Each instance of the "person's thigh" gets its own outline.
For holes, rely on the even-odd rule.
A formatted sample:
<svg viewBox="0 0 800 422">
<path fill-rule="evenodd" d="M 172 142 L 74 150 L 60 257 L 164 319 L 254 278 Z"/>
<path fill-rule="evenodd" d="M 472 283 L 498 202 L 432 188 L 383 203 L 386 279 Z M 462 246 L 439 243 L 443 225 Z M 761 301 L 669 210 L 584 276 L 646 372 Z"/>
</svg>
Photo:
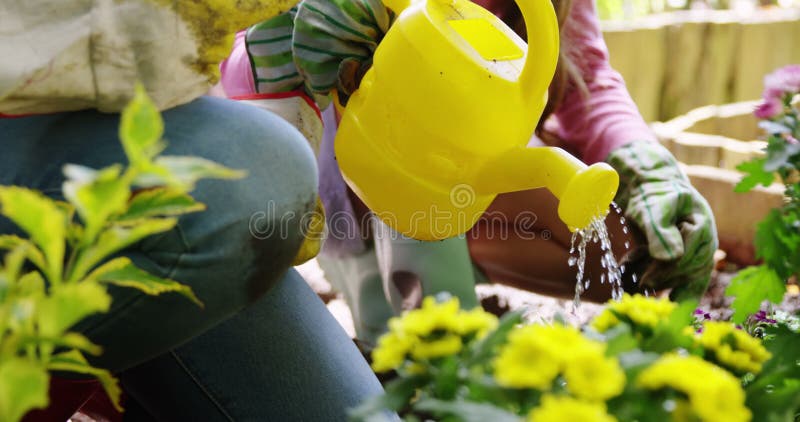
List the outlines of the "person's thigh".
<svg viewBox="0 0 800 422">
<path fill-rule="evenodd" d="M 111 287 L 113 302 L 110 312 L 87 319 L 75 328 L 103 347 L 105 352 L 91 362 L 117 372 L 161 354 L 205 331 L 254 302 L 279 280 L 289 266 L 300 245 L 302 214 L 313 209 L 316 194 L 317 172 L 312 152 L 299 132 L 277 116 L 250 106 L 219 99 L 202 98 L 163 113 L 165 124 L 166 154 L 200 156 L 249 173 L 245 179 L 233 181 L 207 180 L 199 183 L 193 195 L 208 206 L 206 211 L 181 217 L 175 229 L 148 239 L 123 252 L 142 268 L 159 276 L 171 278 L 189 285 L 205 305 L 202 309 L 179 295 L 146 296 L 132 289 Z M 3 152 L 0 156 L 0 184 L 15 184 L 41 190 L 51 196 L 58 197 L 63 178 L 60 170 L 66 162 L 97 168 L 126 161 L 118 137 L 119 115 L 90 111 L 0 120 Z M 15 228 L 6 220 L 0 220 L 0 233 L 15 232 Z"/>
<path fill-rule="evenodd" d="M 366 398 L 382 392 L 381 386 L 354 344 L 296 271 L 290 270 L 286 277 L 260 300 L 221 324 L 173 351 L 122 373 L 120 377 L 125 391 L 150 415 L 162 421 L 192 420 L 217 421 L 347 421 L 347 410 L 359 404 Z"/>
</svg>

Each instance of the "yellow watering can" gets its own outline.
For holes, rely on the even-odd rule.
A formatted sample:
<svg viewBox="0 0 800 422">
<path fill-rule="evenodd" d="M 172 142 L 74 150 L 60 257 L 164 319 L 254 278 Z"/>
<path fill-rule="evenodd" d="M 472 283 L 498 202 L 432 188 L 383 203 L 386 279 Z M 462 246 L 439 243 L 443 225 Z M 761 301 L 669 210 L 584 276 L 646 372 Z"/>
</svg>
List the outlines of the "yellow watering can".
<svg viewBox="0 0 800 422">
<path fill-rule="evenodd" d="M 559 148 L 547 147 L 526 148 L 546 103 L 548 87 L 556 66 L 558 54 L 558 24 L 550 0 L 516 0 L 525 18 L 530 47 L 495 15 L 467 0 L 388 0 L 404 8 L 376 50 L 372 66 L 345 108 L 335 143 L 336 157 L 348 185 L 382 221 L 406 236 L 422 240 L 444 239 L 464 233 L 478 221 L 497 194 L 546 186 L 560 200 L 558 214 L 572 231 L 588 226 L 592 218 L 605 215 L 618 187 L 618 174 L 604 162 L 589 167 Z"/>
</svg>

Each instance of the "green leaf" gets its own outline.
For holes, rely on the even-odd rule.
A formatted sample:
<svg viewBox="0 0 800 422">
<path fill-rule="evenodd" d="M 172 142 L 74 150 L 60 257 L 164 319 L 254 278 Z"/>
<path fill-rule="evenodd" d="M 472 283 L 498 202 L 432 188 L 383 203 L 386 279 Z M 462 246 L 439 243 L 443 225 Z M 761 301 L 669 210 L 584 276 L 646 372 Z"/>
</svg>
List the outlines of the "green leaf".
<svg viewBox="0 0 800 422">
<path fill-rule="evenodd" d="M 55 337 L 59 336 L 72 326 L 86 317 L 93 314 L 108 311 L 112 300 L 103 286 L 95 282 L 83 282 L 72 284 L 65 284 L 51 289 L 51 294 L 42 300 L 37 311 L 39 330 L 43 337 Z"/>
<path fill-rule="evenodd" d="M 0 204 L 1 212 L 29 235 L 31 239 L 42 251 L 46 262 L 46 267 L 45 271 L 52 282 L 56 283 L 61 281 L 65 248 L 66 218 L 63 212 L 53 200 L 44 196 L 37 192 L 22 188 L 0 186 Z"/>
<path fill-rule="evenodd" d="M 21 340 L 21 346 L 23 347 L 32 344 L 47 344 L 53 346 L 61 347 L 67 349 L 76 349 L 97 356 L 102 353 L 102 348 L 99 346 L 93 343 L 87 338 L 81 334 L 73 332 L 69 332 L 59 337 L 26 337 Z"/>
<path fill-rule="evenodd" d="M 162 187 L 142 191 L 135 194 L 129 203 L 127 212 L 119 218 L 122 220 L 131 220 L 161 216 L 175 216 L 205 210 L 205 205 L 196 201 L 189 195 L 179 190 Z"/>
<path fill-rule="evenodd" d="M 745 174 L 742 180 L 735 187 L 735 192 L 746 192 L 751 190 L 758 185 L 769 186 L 774 182 L 775 177 L 774 173 L 763 170 L 767 158 L 757 158 L 743 163 L 736 167 L 737 169 Z"/>
<path fill-rule="evenodd" d="M 11 250 L 23 247 L 25 248 L 26 258 L 38 268 L 44 271 L 46 270 L 46 265 L 44 256 L 40 250 L 30 241 L 13 235 L 0 235 L 0 250 Z"/>
<path fill-rule="evenodd" d="M 45 291 L 45 281 L 40 273 L 36 271 L 32 271 L 23 275 L 18 281 L 18 292 L 20 296 L 37 298 L 44 297 Z"/>
<path fill-rule="evenodd" d="M 95 177 L 88 182 L 80 180 L 68 180 L 64 182 L 63 189 L 65 196 L 70 203 L 74 205 L 85 225 L 83 236 L 83 244 L 89 244 L 93 242 L 98 233 L 109 221 L 111 216 L 122 213 L 126 208 L 130 194 L 130 182 L 120 175 L 121 168 L 118 164 L 94 173 Z"/>
<path fill-rule="evenodd" d="M 139 220 L 129 223 L 115 223 L 100 233 L 95 244 L 80 252 L 74 266 L 69 273 L 69 281 L 80 280 L 99 263 L 113 254 L 151 235 L 164 232 L 173 228 L 178 223 L 176 218 L 165 218 L 163 219 L 147 219 Z"/>
<path fill-rule="evenodd" d="M 497 327 L 479 342 L 475 346 L 469 360 L 470 365 L 481 363 L 486 361 L 493 356 L 496 348 L 505 343 L 510 332 L 513 328 L 522 322 L 523 311 L 517 311 L 507 312 L 500 320 Z"/>
<path fill-rule="evenodd" d="M 797 271 L 796 264 L 800 254 L 800 232 L 793 224 L 800 216 L 793 213 L 784 216 L 784 210 L 774 209 L 758 224 L 755 239 L 756 253 L 757 257 L 763 258 L 766 264 L 774 270 L 782 278 L 788 278 Z"/>
<path fill-rule="evenodd" d="M 166 185 L 187 191 L 193 190 L 196 182 L 202 179 L 239 179 L 245 176 L 246 172 L 231 169 L 204 158 L 188 156 L 161 156 L 156 159 L 153 165 L 137 178 L 134 184 L 144 187 Z"/>
<path fill-rule="evenodd" d="M 160 142 L 164 129 L 163 120 L 157 108 L 147 95 L 141 84 L 137 84 L 134 96 L 122 112 L 119 132 L 119 136 L 126 154 L 130 162 L 135 166 L 146 164 L 154 157 L 163 150 L 163 146 Z"/>
<path fill-rule="evenodd" d="M 436 419 L 440 421 L 442 416 L 451 416 L 462 422 L 520 422 L 520 417 L 514 414 L 501 409 L 491 404 L 483 403 L 470 402 L 462 400 L 448 401 L 427 398 L 421 400 L 413 405 L 414 409 L 426 412 L 430 412 L 440 417 Z"/>
<path fill-rule="evenodd" d="M 25 414 L 34 409 L 45 408 L 48 404 L 49 397 L 48 393 L 49 377 L 45 368 L 34 362 L 18 358 L 13 358 L 0 362 L 0 420 L 11 422 L 19 421 Z"/>
<path fill-rule="evenodd" d="M 732 306 L 734 312 L 732 318 L 734 322 L 741 324 L 750 315 L 758 311 L 762 302 L 768 300 L 774 303 L 779 303 L 782 299 L 785 292 L 785 284 L 777 274 L 769 267 L 762 265 L 747 268 L 739 272 L 732 280 L 725 292 L 727 296 L 735 296 Z"/>
<path fill-rule="evenodd" d="M 667 319 L 658 324 L 653 330 L 652 336 L 643 343 L 642 349 L 647 351 L 663 353 L 682 348 L 689 348 L 693 340 L 684 333 L 685 328 L 693 323 L 693 312 L 696 308 L 698 303 L 696 300 L 687 300 L 678 304 Z"/>
<path fill-rule="evenodd" d="M 632 332 L 630 324 L 618 324 L 604 333 L 607 345 L 606 354 L 610 356 L 615 356 L 628 351 L 635 350 L 639 345 Z"/>
<path fill-rule="evenodd" d="M 772 357 L 764 363 L 762 370 L 756 379 L 746 387 L 747 399 L 747 405 L 760 420 L 771 421 L 786 421 L 793 420 L 793 416 L 800 411 L 800 334 L 792 331 L 784 324 L 780 324 L 776 327 L 767 327 L 767 338 L 763 343 L 764 347 L 771 353 Z"/>
<path fill-rule="evenodd" d="M 123 409 L 120 404 L 121 390 L 117 380 L 113 377 L 109 371 L 91 366 L 80 352 L 76 350 L 71 350 L 53 356 L 51 360 L 48 364 L 48 369 L 52 371 L 63 371 L 72 372 L 89 375 L 96 377 L 100 382 L 115 408 L 121 412 Z"/>
<path fill-rule="evenodd" d="M 155 276 L 144 271 L 135 266 L 128 258 L 122 257 L 113 260 L 99 267 L 88 276 L 86 280 L 96 280 L 103 283 L 107 283 L 122 286 L 135 288 L 149 295 L 159 295 L 164 293 L 173 292 L 178 293 L 186 297 L 199 306 L 203 308 L 203 303 L 198 299 L 189 286 L 180 283 L 170 279 L 165 279 Z"/>
</svg>

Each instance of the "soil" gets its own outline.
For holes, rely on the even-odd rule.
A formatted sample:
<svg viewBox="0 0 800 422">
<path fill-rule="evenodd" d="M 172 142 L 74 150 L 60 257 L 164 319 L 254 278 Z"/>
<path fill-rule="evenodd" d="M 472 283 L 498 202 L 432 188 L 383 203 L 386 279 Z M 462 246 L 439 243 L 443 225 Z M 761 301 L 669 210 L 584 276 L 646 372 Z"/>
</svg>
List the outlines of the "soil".
<svg viewBox="0 0 800 422">
<path fill-rule="evenodd" d="M 572 300 L 565 300 L 537 294 L 502 285 L 478 285 L 476 290 L 485 309 L 496 314 L 501 314 L 509 310 L 524 309 L 526 320 L 530 322 L 550 322 L 557 316 L 566 321 L 576 325 L 585 323 L 602 310 L 602 305 L 593 303 L 583 302 L 576 308 Z M 724 291 L 739 269 L 737 265 L 725 261 L 721 254 L 706 294 L 701 300 L 700 308 L 710 313 L 714 320 L 728 320 L 732 312 L 730 307 L 733 298 L 725 296 Z M 341 295 L 333 290 L 314 259 L 297 268 L 315 291 L 327 305 L 331 312 L 351 337 L 355 337 L 351 314 Z M 794 313 L 800 312 L 800 290 L 794 282 L 789 287 L 783 301 L 777 308 Z"/>
</svg>

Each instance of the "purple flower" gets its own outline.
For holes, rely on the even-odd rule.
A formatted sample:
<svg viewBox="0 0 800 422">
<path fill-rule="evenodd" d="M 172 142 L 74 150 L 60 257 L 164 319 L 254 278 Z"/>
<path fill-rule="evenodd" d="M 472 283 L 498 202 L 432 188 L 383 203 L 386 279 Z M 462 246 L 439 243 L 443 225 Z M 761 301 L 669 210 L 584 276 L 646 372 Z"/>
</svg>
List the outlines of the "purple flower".
<svg viewBox="0 0 800 422">
<path fill-rule="evenodd" d="M 755 116 L 761 119 L 770 119 L 776 116 L 782 112 L 783 108 L 782 101 L 778 98 L 766 98 L 767 93 L 765 91 L 765 97 L 763 101 L 759 104 L 754 112 Z"/>
<path fill-rule="evenodd" d="M 694 315 L 698 317 L 701 316 L 702 316 L 704 320 L 708 320 L 711 319 L 711 314 L 699 308 L 698 308 L 694 311 Z"/>
<path fill-rule="evenodd" d="M 768 318 L 767 314 L 765 311 L 761 310 L 754 314 L 753 316 L 754 320 L 758 322 L 766 323 L 771 324 L 775 324 L 778 322 L 774 319 Z"/>
<path fill-rule="evenodd" d="M 787 93 L 795 93 L 800 92 L 800 64 L 795 64 L 782 67 L 767 75 L 764 80 L 765 89 L 764 98 L 767 102 L 771 98 L 775 98 L 779 100 Z"/>
</svg>

